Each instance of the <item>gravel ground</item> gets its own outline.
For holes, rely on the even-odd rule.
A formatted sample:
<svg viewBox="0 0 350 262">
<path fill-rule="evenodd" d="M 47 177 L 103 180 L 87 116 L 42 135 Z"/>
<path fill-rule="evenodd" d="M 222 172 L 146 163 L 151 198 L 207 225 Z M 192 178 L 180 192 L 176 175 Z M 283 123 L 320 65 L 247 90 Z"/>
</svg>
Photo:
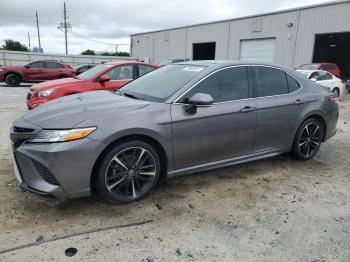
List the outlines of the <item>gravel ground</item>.
<svg viewBox="0 0 350 262">
<path fill-rule="evenodd" d="M 96 196 L 82 199 L 71 200 L 63 203 L 51 198 L 45 198 L 20 191 L 13 174 L 12 163 L 9 146 L 8 130 L 13 120 L 27 110 L 24 101 L 27 87 L 9 88 L 0 84 L 0 177 L 0 261 L 255 261 L 318 261 L 350 261 L 350 175 L 349 162 L 350 150 L 350 95 L 346 96 L 341 103 L 337 135 L 325 143 L 315 159 L 307 162 L 299 162 L 287 155 L 173 179 L 165 185 L 161 185 L 147 198 L 136 203 L 125 205 L 114 205 L 104 202 Z M 66 256 L 65 252 L 67 248 L 77 248 L 77 253 L 72 257 Z"/>
</svg>

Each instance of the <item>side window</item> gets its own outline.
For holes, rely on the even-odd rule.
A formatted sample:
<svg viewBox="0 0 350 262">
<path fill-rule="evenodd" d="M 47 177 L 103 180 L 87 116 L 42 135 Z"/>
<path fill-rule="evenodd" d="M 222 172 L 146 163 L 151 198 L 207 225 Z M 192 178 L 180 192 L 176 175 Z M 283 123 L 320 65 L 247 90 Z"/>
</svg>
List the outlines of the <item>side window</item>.
<svg viewBox="0 0 350 262">
<path fill-rule="evenodd" d="M 44 62 L 35 62 L 30 64 L 30 68 L 44 68 Z"/>
<path fill-rule="evenodd" d="M 154 67 L 140 64 L 138 65 L 139 71 L 139 76 L 141 76 L 149 72 L 154 70 L 156 68 Z"/>
<path fill-rule="evenodd" d="M 256 96 L 259 97 L 278 95 L 284 94 L 288 94 L 288 89 L 287 80 L 284 72 L 281 70 L 273 68 L 266 67 L 260 66 L 262 67 L 256 67 L 254 68 L 256 81 Z"/>
<path fill-rule="evenodd" d="M 327 80 L 331 80 L 333 78 L 331 74 L 325 72 L 321 72 L 319 73 L 320 75 L 320 81 Z"/>
<path fill-rule="evenodd" d="M 63 66 L 62 65 L 57 63 L 47 62 L 46 64 L 46 68 L 54 69 L 57 68 L 62 68 Z"/>
<path fill-rule="evenodd" d="M 211 95 L 214 103 L 236 100 L 242 99 L 249 98 L 249 89 L 247 71 L 247 67 L 235 67 L 222 70 L 210 76 L 191 89 L 181 100 L 181 102 L 184 102 L 195 94 L 198 93 L 205 93 Z"/>
<path fill-rule="evenodd" d="M 318 72 L 313 72 L 309 77 L 309 79 L 316 79 L 318 82 L 320 79 L 320 74 L 319 76 Z"/>
<path fill-rule="evenodd" d="M 123 66 L 118 66 L 108 71 L 107 74 L 111 79 L 112 80 L 128 80 L 133 79 L 133 65 L 121 65 Z"/>
<path fill-rule="evenodd" d="M 292 77 L 287 73 L 286 72 L 287 81 L 289 89 L 289 93 L 290 93 L 294 92 L 300 88 L 300 86 L 298 82 Z"/>
</svg>

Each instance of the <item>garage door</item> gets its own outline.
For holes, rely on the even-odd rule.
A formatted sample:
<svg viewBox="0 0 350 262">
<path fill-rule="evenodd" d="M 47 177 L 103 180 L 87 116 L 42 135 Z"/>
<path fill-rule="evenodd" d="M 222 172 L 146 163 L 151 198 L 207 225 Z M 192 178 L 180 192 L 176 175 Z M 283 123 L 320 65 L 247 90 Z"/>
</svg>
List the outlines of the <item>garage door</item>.
<svg viewBox="0 0 350 262">
<path fill-rule="evenodd" d="M 269 62 L 272 63 L 274 62 L 275 40 L 275 38 L 271 38 L 267 39 L 263 39 L 245 40 L 241 40 L 240 53 L 240 60 L 247 61 Z"/>
</svg>

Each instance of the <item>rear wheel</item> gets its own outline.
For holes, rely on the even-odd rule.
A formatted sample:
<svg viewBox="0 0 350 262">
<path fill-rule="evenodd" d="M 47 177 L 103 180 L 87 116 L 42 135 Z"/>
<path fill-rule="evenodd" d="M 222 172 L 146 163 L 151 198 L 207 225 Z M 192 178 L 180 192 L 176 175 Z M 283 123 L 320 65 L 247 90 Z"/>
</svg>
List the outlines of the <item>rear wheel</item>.
<svg viewBox="0 0 350 262">
<path fill-rule="evenodd" d="M 339 87 L 338 89 L 337 87 L 333 89 L 332 92 L 332 93 L 338 97 L 340 96 L 340 92 Z"/>
<path fill-rule="evenodd" d="M 150 145 L 141 141 L 131 141 L 120 144 L 110 151 L 103 160 L 99 169 L 97 182 L 100 193 L 108 200 L 114 202 L 122 202 L 124 203 L 137 201 L 146 196 L 155 186 L 160 176 L 160 159 L 155 149 Z"/>
<path fill-rule="evenodd" d="M 301 160 L 308 160 L 314 157 L 318 151 L 322 142 L 324 132 L 324 128 L 321 122 L 316 119 L 312 118 L 305 121 L 299 128 L 296 135 L 294 142 L 293 149 L 293 153 L 295 157 Z"/>
<path fill-rule="evenodd" d="M 12 87 L 16 87 L 20 85 L 20 77 L 16 74 L 10 74 L 6 76 L 5 81 L 8 86 Z"/>
</svg>

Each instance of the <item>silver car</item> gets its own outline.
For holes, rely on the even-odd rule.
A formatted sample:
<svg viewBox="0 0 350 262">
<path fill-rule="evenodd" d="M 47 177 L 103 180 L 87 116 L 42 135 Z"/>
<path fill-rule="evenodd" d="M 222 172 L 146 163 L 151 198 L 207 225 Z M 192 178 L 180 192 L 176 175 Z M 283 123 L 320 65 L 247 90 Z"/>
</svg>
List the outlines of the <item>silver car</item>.
<svg viewBox="0 0 350 262">
<path fill-rule="evenodd" d="M 91 92 L 69 96 L 44 104 L 15 121 L 11 130 L 16 175 L 23 189 L 43 195 L 48 194 L 62 199 L 88 196 L 96 192 L 113 202 L 130 202 L 138 200 L 147 195 L 160 179 L 217 168 L 291 152 L 300 160 L 308 160 L 315 156 L 321 144 L 335 134 L 338 117 L 337 97 L 330 92 L 291 69 L 267 64 L 219 61 L 187 62 L 168 65 L 147 74 L 129 83 L 116 92 L 102 91 Z"/>
</svg>

